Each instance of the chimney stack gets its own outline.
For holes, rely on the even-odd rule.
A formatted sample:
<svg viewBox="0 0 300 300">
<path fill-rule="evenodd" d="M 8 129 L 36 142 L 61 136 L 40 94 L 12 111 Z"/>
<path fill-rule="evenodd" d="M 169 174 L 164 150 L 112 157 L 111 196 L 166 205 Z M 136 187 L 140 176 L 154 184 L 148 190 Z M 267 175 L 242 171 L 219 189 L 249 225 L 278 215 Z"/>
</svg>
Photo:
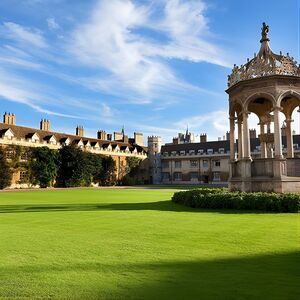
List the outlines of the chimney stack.
<svg viewBox="0 0 300 300">
<path fill-rule="evenodd" d="M 106 131 L 102 130 L 101 130 L 97 132 L 97 138 L 101 140 L 107 140 L 107 136 Z"/>
<path fill-rule="evenodd" d="M 206 133 L 204 134 L 200 134 L 200 143 L 206 143 L 207 141 L 207 134 Z"/>
<path fill-rule="evenodd" d="M 50 131 L 50 121 L 45 119 L 42 119 L 40 122 L 40 130 L 46 131 Z"/>
<path fill-rule="evenodd" d="M 5 114 L 3 116 L 3 123 L 10 125 L 16 125 L 16 118 L 15 114 L 5 112 Z"/>
<path fill-rule="evenodd" d="M 144 142 L 143 133 L 134 132 L 134 140 L 135 144 L 139 145 L 140 146 L 144 146 Z"/>
<path fill-rule="evenodd" d="M 83 126 L 77 126 L 76 129 L 76 135 L 80 137 L 83 137 L 84 135 L 84 130 Z"/>
</svg>

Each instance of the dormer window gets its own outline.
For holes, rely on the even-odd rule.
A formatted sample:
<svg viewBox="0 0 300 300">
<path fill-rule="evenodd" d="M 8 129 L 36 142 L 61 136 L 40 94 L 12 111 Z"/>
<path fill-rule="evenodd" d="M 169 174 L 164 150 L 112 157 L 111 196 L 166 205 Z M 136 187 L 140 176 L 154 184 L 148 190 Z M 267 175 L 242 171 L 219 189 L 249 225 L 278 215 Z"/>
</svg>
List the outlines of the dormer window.
<svg viewBox="0 0 300 300">
<path fill-rule="evenodd" d="M 220 154 L 224 154 L 225 150 L 224 152 L 224 148 L 219 148 L 219 152 Z"/>
<path fill-rule="evenodd" d="M 3 138 L 11 140 L 14 136 L 14 135 L 13 131 L 9 128 L 8 129 L 2 130 L 0 133 L 2 137 Z"/>
</svg>

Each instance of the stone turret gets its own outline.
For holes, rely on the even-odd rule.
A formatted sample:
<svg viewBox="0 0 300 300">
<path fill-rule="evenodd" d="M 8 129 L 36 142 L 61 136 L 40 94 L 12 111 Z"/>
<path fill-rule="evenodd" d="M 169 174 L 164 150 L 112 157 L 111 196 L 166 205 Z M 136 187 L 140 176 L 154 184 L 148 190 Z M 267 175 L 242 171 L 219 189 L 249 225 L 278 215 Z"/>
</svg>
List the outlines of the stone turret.
<svg viewBox="0 0 300 300">
<path fill-rule="evenodd" d="M 149 165 L 150 183 L 156 184 L 160 184 L 161 182 L 161 137 L 157 136 L 149 136 L 148 139 L 148 151 Z"/>
</svg>

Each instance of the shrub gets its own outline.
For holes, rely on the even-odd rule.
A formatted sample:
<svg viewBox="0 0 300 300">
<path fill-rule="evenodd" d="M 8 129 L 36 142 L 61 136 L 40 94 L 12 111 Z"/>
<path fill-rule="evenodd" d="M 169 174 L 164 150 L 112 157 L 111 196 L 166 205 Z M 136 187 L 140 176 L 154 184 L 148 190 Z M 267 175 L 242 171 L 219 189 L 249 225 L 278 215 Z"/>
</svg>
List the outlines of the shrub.
<svg viewBox="0 0 300 300">
<path fill-rule="evenodd" d="M 173 202 L 195 208 L 214 209 L 224 209 L 247 210 L 273 211 L 276 212 L 298 212 L 300 205 L 300 196 L 295 193 L 288 193 L 284 194 L 278 193 L 267 193 L 259 192 L 253 193 L 229 192 L 225 189 L 213 188 L 204 188 L 202 189 L 198 189 L 178 192 L 174 193 L 172 200 Z"/>
</svg>

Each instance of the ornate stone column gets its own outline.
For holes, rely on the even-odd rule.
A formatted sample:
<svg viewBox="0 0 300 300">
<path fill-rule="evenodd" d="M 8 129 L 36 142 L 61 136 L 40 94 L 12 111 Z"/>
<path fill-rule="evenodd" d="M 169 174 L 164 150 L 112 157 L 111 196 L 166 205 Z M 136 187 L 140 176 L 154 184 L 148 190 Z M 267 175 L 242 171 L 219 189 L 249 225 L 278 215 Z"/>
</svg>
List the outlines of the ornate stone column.
<svg viewBox="0 0 300 300">
<path fill-rule="evenodd" d="M 240 115 L 238 118 L 237 124 L 238 122 L 238 160 L 241 160 L 243 157 L 243 128 L 242 119 Z"/>
<path fill-rule="evenodd" d="M 293 139 L 293 137 L 291 127 L 291 122 L 293 122 L 294 121 L 290 118 L 288 118 L 285 120 L 286 124 L 286 129 L 287 147 L 287 158 L 293 158 L 294 156 Z"/>
<path fill-rule="evenodd" d="M 234 145 L 235 129 L 235 117 L 231 117 L 229 118 L 230 120 L 230 157 L 231 161 L 235 160 L 235 149 Z"/>
<path fill-rule="evenodd" d="M 266 142 L 262 140 L 262 137 L 261 140 L 260 144 L 261 150 L 261 158 L 267 158 L 267 151 Z M 260 132 L 261 138 L 265 133 L 265 124 L 261 122 L 259 123 L 260 127 Z"/>
<path fill-rule="evenodd" d="M 282 145 L 281 134 L 281 130 L 279 122 L 279 112 L 282 110 L 281 107 L 275 107 L 274 110 L 274 140 L 275 154 L 275 158 L 283 158 L 282 153 Z"/>
<path fill-rule="evenodd" d="M 243 157 L 245 159 L 249 159 L 251 158 L 250 143 L 249 133 L 248 122 L 248 117 L 249 113 L 248 111 L 244 111 L 243 114 L 243 138 L 244 136 L 243 143 L 244 154 Z"/>
</svg>

